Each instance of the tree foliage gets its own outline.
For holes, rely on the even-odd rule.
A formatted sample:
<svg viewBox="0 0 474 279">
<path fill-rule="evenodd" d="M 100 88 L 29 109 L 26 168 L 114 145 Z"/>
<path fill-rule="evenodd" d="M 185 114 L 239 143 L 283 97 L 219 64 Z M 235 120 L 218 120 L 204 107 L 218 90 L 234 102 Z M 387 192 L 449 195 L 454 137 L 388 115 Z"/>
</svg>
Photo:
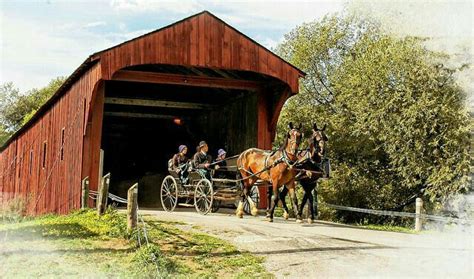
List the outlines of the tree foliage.
<svg viewBox="0 0 474 279">
<path fill-rule="evenodd" d="M 5 83 L 0 86 L 0 144 L 2 144 L 16 131 L 29 120 L 44 103 L 55 93 L 65 80 L 65 77 L 58 77 L 51 80 L 48 85 L 42 88 L 38 89 L 35 88 L 28 91 L 23 94 L 16 88 L 12 82 Z"/>
<path fill-rule="evenodd" d="M 304 24 L 291 31 L 277 50 L 279 54 L 308 74 L 301 84 L 300 94 L 290 99 L 283 109 L 279 123 L 280 127 L 291 121 L 304 123 L 307 128 L 315 121 L 320 125 L 327 122 L 330 136 L 330 156 L 334 169 L 333 178 L 321 184 L 321 195 L 323 200 L 342 205 L 389 209 L 400 209 L 414 201 L 414 197 L 424 195 L 434 204 L 447 198 L 454 194 L 467 191 L 467 180 L 469 168 L 469 120 L 465 105 L 465 93 L 456 83 L 453 74 L 464 67 L 450 68 L 446 66 L 448 55 L 430 51 L 423 46 L 425 38 L 397 37 L 383 32 L 375 22 L 355 16 L 335 14 L 324 18 L 320 21 Z"/>
</svg>

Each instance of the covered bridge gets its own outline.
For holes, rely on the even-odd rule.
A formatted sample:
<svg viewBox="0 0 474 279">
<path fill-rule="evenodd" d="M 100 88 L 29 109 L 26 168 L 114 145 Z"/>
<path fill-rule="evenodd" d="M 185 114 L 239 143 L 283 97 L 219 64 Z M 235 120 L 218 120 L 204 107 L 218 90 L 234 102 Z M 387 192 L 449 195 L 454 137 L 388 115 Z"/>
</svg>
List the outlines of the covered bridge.
<svg viewBox="0 0 474 279">
<path fill-rule="evenodd" d="M 166 163 L 180 144 L 188 145 L 191 156 L 198 141 L 207 140 L 213 155 L 218 148 L 226 148 L 229 154 L 236 154 L 250 147 L 271 148 L 280 111 L 287 98 L 298 92 L 298 80 L 304 73 L 259 44 L 208 12 L 205 11 L 160 29 L 91 55 L 74 72 L 48 102 L 17 132 L 0 149 L 0 203 L 16 197 L 23 197 L 27 202 L 28 214 L 40 214 L 49 212 L 64 213 L 80 207 L 81 180 L 89 175 L 91 190 L 97 190 L 100 173 L 112 172 L 111 192 L 122 194 L 129 181 L 141 181 L 139 201 L 156 194 L 166 169 Z M 100 167 L 100 149 L 104 150 L 103 171 Z"/>
</svg>

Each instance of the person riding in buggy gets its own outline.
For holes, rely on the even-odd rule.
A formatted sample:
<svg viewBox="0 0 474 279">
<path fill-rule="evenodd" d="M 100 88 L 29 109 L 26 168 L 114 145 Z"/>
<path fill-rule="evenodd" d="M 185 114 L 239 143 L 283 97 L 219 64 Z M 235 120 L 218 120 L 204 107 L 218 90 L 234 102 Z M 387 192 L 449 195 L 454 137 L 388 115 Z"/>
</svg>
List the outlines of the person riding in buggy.
<svg viewBox="0 0 474 279">
<path fill-rule="evenodd" d="M 188 176 L 189 176 L 189 172 L 191 168 L 189 159 L 186 156 L 187 150 L 187 146 L 184 145 L 180 145 L 178 149 L 180 151 L 174 155 L 169 161 L 168 163 L 168 167 L 169 171 L 174 171 L 177 175 L 178 173 L 179 178 L 183 184 L 187 184 L 189 179 Z"/>
<path fill-rule="evenodd" d="M 218 150 L 217 157 L 213 163 L 211 164 L 214 165 L 214 172 L 213 177 L 218 178 L 224 178 L 222 179 L 229 178 L 234 178 L 234 177 L 229 171 L 227 167 L 226 155 L 226 151 L 222 148 Z"/>
<path fill-rule="evenodd" d="M 193 157 L 192 165 L 194 170 L 195 170 L 203 177 L 209 180 L 211 180 L 211 174 L 210 170 L 212 159 L 212 158 L 208 153 L 208 149 L 209 149 L 207 144 L 205 141 L 201 141 L 198 146 L 196 154 Z"/>
</svg>

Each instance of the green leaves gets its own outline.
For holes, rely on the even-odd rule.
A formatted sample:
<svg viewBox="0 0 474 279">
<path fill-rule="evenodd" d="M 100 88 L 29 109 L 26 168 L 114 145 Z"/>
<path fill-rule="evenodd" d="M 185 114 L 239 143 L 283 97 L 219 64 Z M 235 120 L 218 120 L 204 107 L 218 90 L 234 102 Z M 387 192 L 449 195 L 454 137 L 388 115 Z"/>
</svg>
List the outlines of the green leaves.
<svg viewBox="0 0 474 279">
<path fill-rule="evenodd" d="M 65 80 L 65 77 L 58 77 L 51 80 L 48 85 L 40 89 L 33 89 L 23 94 L 22 95 L 12 82 L 2 84 L 0 87 L 0 145 L 4 143 L 8 138 L 12 134 L 28 121 L 41 106 L 55 93 Z"/>
<path fill-rule="evenodd" d="M 329 124 L 330 152 L 336 170 L 333 180 L 324 183 L 323 187 L 333 187 L 325 198 L 332 203 L 388 209 L 403 203 L 407 198 L 425 189 L 424 194 L 432 201 L 442 201 L 454 194 L 467 190 L 467 178 L 469 166 L 469 119 L 465 109 L 465 94 L 456 83 L 452 73 L 463 69 L 447 68 L 448 55 L 429 51 L 423 46 L 427 38 L 406 37 L 400 38 L 384 33 L 375 22 L 354 16 L 336 14 L 315 22 L 302 25 L 290 32 L 278 49 L 283 56 L 309 74 L 301 84 L 301 93 L 288 101 L 281 114 L 279 126 L 291 121 L 304 123 L 306 127 L 311 127 L 313 122 Z M 355 190 L 347 193 L 347 189 Z"/>
</svg>

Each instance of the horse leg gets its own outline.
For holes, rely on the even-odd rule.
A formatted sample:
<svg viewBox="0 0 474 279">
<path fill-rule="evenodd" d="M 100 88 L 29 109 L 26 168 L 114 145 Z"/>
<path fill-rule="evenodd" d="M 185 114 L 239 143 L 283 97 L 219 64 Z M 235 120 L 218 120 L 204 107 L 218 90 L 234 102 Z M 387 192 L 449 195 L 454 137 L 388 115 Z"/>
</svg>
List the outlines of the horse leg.
<svg viewBox="0 0 474 279">
<path fill-rule="evenodd" d="M 309 186 L 306 190 L 305 188 L 305 194 L 307 193 L 309 200 L 309 205 L 308 205 L 310 213 L 310 217 L 308 219 L 308 223 L 312 224 L 315 218 L 314 213 L 314 203 L 312 191 L 315 188 L 311 189 Z"/>
<path fill-rule="evenodd" d="M 273 191 L 271 207 L 270 212 L 270 217 L 269 222 L 273 222 L 274 211 L 278 203 L 279 197 L 278 184 L 275 182 L 274 181 L 272 189 Z"/>
<path fill-rule="evenodd" d="M 292 205 L 293 209 L 296 219 L 297 222 L 301 222 L 301 217 L 298 213 L 298 203 L 296 193 L 296 188 L 295 190 L 294 185 L 293 183 L 293 187 L 289 189 L 290 194 L 290 198 Z"/>
<path fill-rule="evenodd" d="M 244 212 L 243 208 L 245 199 L 247 198 L 248 194 L 248 189 L 250 188 L 254 181 L 251 181 L 253 180 L 249 178 L 243 180 L 243 190 L 241 195 L 241 199 L 239 202 L 239 204 L 236 210 L 236 216 L 240 218 L 243 218 Z M 242 177 L 245 174 L 241 172 Z"/>
<path fill-rule="evenodd" d="M 251 209 L 251 215 L 253 216 L 257 216 L 258 212 L 258 210 L 254 202 L 248 194 L 248 193 L 247 191 L 247 195 L 246 197 Z"/>
<path fill-rule="evenodd" d="M 299 206 L 298 211 L 298 217 L 301 221 L 302 218 L 302 215 L 304 207 L 308 200 L 308 193 L 304 187 L 304 193 L 303 197 L 302 202 Z"/>
<path fill-rule="evenodd" d="M 283 187 L 279 194 L 279 199 L 281 200 L 284 211 L 284 212 L 283 216 L 285 220 L 288 220 L 289 216 L 289 210 L 286 203 L 286 196 L 288 192 L 288 189 L 285 187 Z"/>
<path fill-rule="evenodd" d="M 272 186 L 267 184 L 267 201 L 266 218 L 269 219 L 270 217 L 271 204 L 272 198 Z"/>
<path fill-rule="evenodd" d="M 319 214 L 318 213 L 318 192 L 317 185 L 318 187 L 317 181 L 314 186 L 313 193 L 312 192 L 313 197 L 313 201 L 312 205 L 314 205 L 313 208 L 315 216 L 315 218 L 317 218 Z"/>
<path fill-rule="evenodd" d="M 236 210 L 236 216 L 240 218 L 243 218 L 244 213 L 243 209 L 245 197 L 246 195 L 247 189 L 244 185 L 244 187 L 243 191 L 241 195 L 241 200 L 240 200 Z"/>
</svg>

